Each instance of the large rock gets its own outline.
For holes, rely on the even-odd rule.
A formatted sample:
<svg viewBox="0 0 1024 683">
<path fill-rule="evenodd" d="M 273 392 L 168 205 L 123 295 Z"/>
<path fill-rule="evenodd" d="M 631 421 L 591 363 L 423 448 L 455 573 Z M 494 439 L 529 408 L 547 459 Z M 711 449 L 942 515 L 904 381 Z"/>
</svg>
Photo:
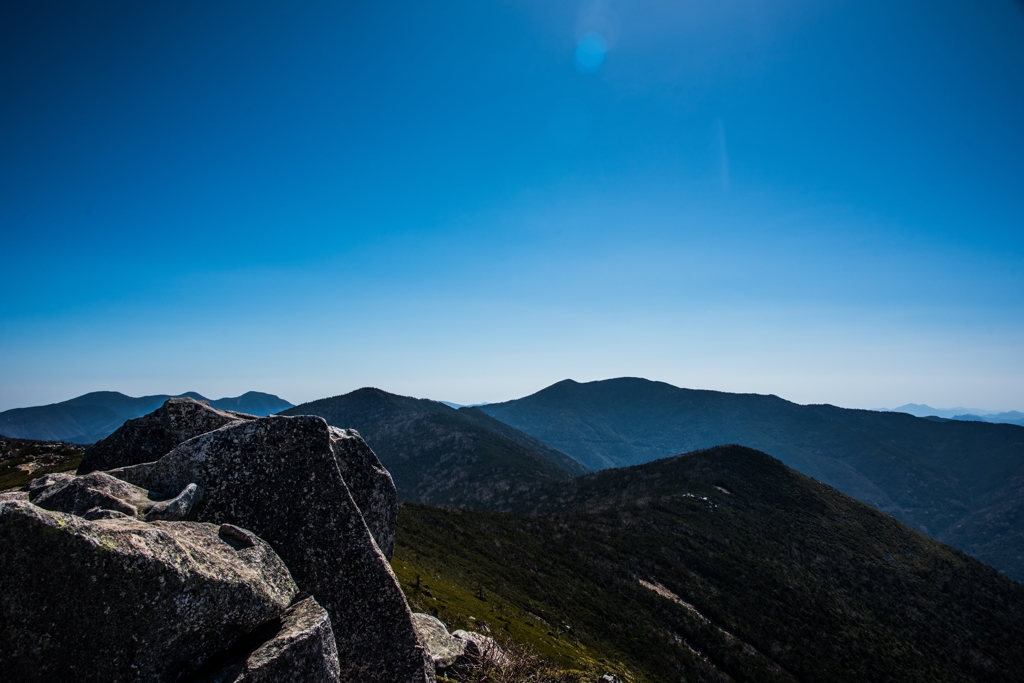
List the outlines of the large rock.
<svg viewBox="0 0 1024 683">
<path fill-rule="evenodd" d="M 155 498 L 146 490 L 102 472 L 94 472 L 86 475 L 50 474 L 32 481 L 28 487 L 28 497 L 31 502 L 45 509 L 77 515 L 87 519 L 133 517 L 149 521 L 173 521 L 185 519 L 201 494 L 196 484 L 189 484 L 174 498 L 163 500 L 161 495 Z"/>
<path fill-rule="evenodd" d="M 398 512 L 398 500 L 397 491 L 390 474 L 356 430 L 330 427 L 332 447 L 342 476 L 363 516 L 372 536 L 387 559 L 391 559 L 394 547 L 394 536 Z"/>
<path fill-rule="evenodd" d="M 467 657 L 478 659 L 485 658 L 498 665 L 504 665 L 508 659 L 506 654 L 492 638 L 475 632 L 462 630 L 452 632 L 452 637 L 464 643 L 464 652 Z"/>
<path fill-rule="evenodd" d="M 288 566 L 301 589 L 312 594 L 331 617 L 344 680 L 395 683 L 432 681 L 432 665 L 416 638 L 408 606 L 389 565 L 374 540 L 339 470 L 328 426 L 322 418 L 312 416 L 272 417 L 227 426 L 183 443 L 156 462 L 113 470 L 110 474 L 141 487 L 172 496 L 194 482 L 203 492 L 189 514 L 191 519 L 219 523 L 229 522 L 250 529 L 271 544 Z"/>
<path fill-rule="evenodd" d="M 325 610 L 311 597 L 307 597 L 286 610 L 273 626 L 273 635 L 251 648 L 241 648 L 238 655 L 217 667 L 215 671 L 198 676 L 192 683 L 338 683 L 340 679 L 340 667 L 330 620 Z"/>
<path fill-rule="evenodd" d="M 433 662 L 436 671 L 444 671 L 452 667 L 465 654 L 467 641 L 452 636 L 448 631 L 446 625 L 437 618 L 427 614 L 419 613 L 412 613 L 413 623 L 420 641 Z"/>
<path fill-rule="evenodd" d="M 492 638 L 473 632 L 459 630 L 449 633 L 445 624 L 435 617 L 421 613 L 413 613 L 413 623 L 420 640 L 433 662 L 436 671 L 457 677 L 480 665 L 485 659 L 498 668 L 506 666 L 508 662 L 508 656 L 496 643 Z"/>
<path fill-rule="evenodd" d="M 268 544 L 244 529 L 189 522 L 144 522 L 130 518 L 89 521 L 69 514 L 49 511 L 25 501 L 0 502 L 0 678 L 13 681 L 176 681 L 196 671 L 211 655 L 230 648 L 256 628 L 279 617 L 299 591 L 285 566 Z"/>
<path fill-rule="evenodd" d="M 78 474 L 83 474 L 157 460 L 182 442 L 234 422 L 256 419 L 251 415 L 213 409 L 208 404 L 189 398 L 170 398 L 156 411 L 139 418 L 129 420 L 114 432 L 87 449 L 78 468 Z"/>
</svg>

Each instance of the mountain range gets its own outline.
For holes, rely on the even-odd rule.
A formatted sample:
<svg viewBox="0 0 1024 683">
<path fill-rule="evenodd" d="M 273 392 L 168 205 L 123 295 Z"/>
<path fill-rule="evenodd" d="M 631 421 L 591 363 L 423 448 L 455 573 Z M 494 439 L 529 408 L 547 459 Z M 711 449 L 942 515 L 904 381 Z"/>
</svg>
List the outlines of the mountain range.
<svg viewBox="0 0 1024 683">
<path fill-rule="evenodd" d="M 959 407 L 950 409 L 939 409 L 923 404 L 908 404 L 892 409 L 883 409 L 882 412 L 901 412 L 924 418 L 939 418 L 956 420 L 977 421 L 996 423 L 1006 423 L 1024 426 L 1024 413 L 1017 411 L 1007 411 L 997 413 L 980 409 Z"/>
<path fill-rule="evenodd" d="M 333 425 L 358 428 L 391 472 L 401 498 L 392 567 L 412 608 L 438 617 L 450 628 L 493 634 L 502 642 L 523 643 L 592 680 L 605 671 L 628 683 L 670 681 L 1024 681 L 1024 586 L 976 559 L 908 527 L 892 517 L 790 467 L 766 453 L 739 445 L 721 445 L 634 465 L 589 472 L 564 452 L 488 415 L 481 407 L 453 409 L 441 403 L 365 389 L 291 408 L 285 413 L 321 415 Z M 628 379 L 586 384 L 563 382 L 543 391 L 552 429 L 569 420 L 580 443 L 623 458 L 625 445 L 606 438 L 610 432 L 622 440 L 638 428 L 623 421 L 633 403 L 664 419 L 686 401 L 707 432 L 721 422 L 722 396 L 696 396 L 670 385 Z M 862 416 L 825 413 L 832 421 L 819 424 L 807 416 L 800 433 L 776 397 L 753 397 L 770 400 L 771 414 L 754 403 L 727 415 L 734 429 L 753 429 L 739 418 L 747 414 L 773 426 L 777 444 L 792 439 L 807 451 L 827 433 L 838 455 L 877 448 L 868 438 L 842 446 Z M 3 442 L 0 472 L 23 480 L 47 471 L 64 471 L 81 456 L 81 449 L 36 442 Z M 1015 426 L 925 420 L 895 413 L 880 415 L 932 428 L 983 429 L 1005 436 L 1022 431 Z M 914 462 L 898 447 L 904 437 L 891 430 L 880 435 L 897 445 L 889 454 L 893 471 Z M 611 432 L 596 431 L 592 411 L 599 405 Z M 658 445 L 648 438 L 640 456 Z M 750 396 L 724 395 L 742 404 Z M 990 438 L 989 450 L 1007 449 Z"/>
<path fill-rule="evenodd" d="M 144 415 L 160 407 L 171 395 L 159 395 L 131 397 L 118 392 L 99 391 L 89 393 L 63 402 L 41 406 L 11 409 L 0 413 L 0 434 L 15 438 L 43 440 L 90 444 L 112 433 L 127 420 Z M 250 391 L 240 396 L 211 400 L 193 391 L 178 395 L 208 402 L 212 407 L 263 416 L 289 408 L 292 404 L 272 394 Z"/>
<path fill-rule="evenodd" d="M 980 421 L 999 424 L 1002 423 L 1024 426 L 1024 413 L 1017 411 L 1008 411 L 1006 412 L 982 415 L 968 414 L 955 415 L 952 419 L 959 420 L 976 421 Z"/>
<path fill-rule="evenodd" d="M 333 426 L 357 429 L 389 471 L 403 500 L 449 506 L 487 508 L 507 499 L 540 482 L 563 480 L 589 472 L 587 468 L 563 453 L 489 416 L 476 407 L 465 407 L 457 410 L 437 401 L 399 396 L 373 388 L 363 388 L 347 394 L 306 403 L 283 411 L 283 415 L 318 415 Z"/>
<path fill-rule="evenodd" d="M 519 497 L 515 514 L 441 509 L 405 503 L 400 510 L 393 566 L 414 609 L 435 614 L 451 627 L 487 630 L 530 644 L 568 667 L 589 671 L 612 671 L 627 681 L 1024 681 L 1024 587 L 976 560 L 911 529 L 888 516 L 749 448 L 728 446 L 543 484 Z"/>
<path fill-rule="evenodd" d="M 766 452 L 793 468 L 873 506 L 923 532 L 979 558 L 1018 580 L 1024 580 L 1024 428 L 1008 424 L 920 419 L 904 413 L 845 409 L 827 405 L 799 405 L 774 396 L 685 389 L 633 377 L 586 383 L 565 380 L 522 399 L 483 406 L 478 409 L 562 451 L 593 470 L 629 466 L 685 452 L 725 444 L 738 444 Z"/>
<path fill-rule="evenodd" d="M 397 396 L 371 387 L 294 407 L 275 396 L 251 392 L 240 397 L 209 402 L 216 407 L 252 413 L 317 414 L 335 426 L 357 428 L 391 472 L 403 501 L 491 510 L 508 510 L 511 502 L 538 485 L 612 467 L 629 466 L 698 449 L 733 443 L 764 451 L 797 470 L 857 498 L 927 534 L 979 558 L 1016 579 L 1024 582 L 1024 430 L 1015 425 L 916 417 L 903 413 L 843 409 L 826 405 L 798 405 L 774 396 L 690 390 L 635 377 L 580 384 L 568 379 L 519 400 L 456 409 L 437 401 Z M 167 396 L 132 398 L 113 392 L 96 392 L 63 403 L 0 413 L 0 432 L 9 436 L 88 443 L 161 404 Z"/>
<path fill-rule="evenodd" d="M 900 412 L 909 414 L 919 417 L 937 417 L 949 419 L 953 419 L 960 414 L 982 415 L 991 413 L 992 411 L 976 408 L 957 407 L 945 409 L 935 408 L 926 404 L 922 404 L 908 403 L 895 408 L 890 409 L 886 408 L 880 409 L 880 412 Z"/>
</svg>

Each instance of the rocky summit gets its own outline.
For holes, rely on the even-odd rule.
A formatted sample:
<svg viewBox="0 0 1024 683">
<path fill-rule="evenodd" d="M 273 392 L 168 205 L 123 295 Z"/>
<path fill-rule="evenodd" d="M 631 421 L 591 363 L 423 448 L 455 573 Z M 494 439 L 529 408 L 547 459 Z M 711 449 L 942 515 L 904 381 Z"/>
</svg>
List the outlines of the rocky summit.
<svg viewBox="0 0 1024 683">
<path fill-rule="evenodd" d="M 3 645 L 0 649 L 0 666 L 8 680 L 149 681 L 174 681 L 197 668 L 196 664 L 237 643 L 245 634 L 282 614 L 299 591 L 283 562 L 264 541 L 250 534 L 248 543 L 231 542 L 217 525 L 188 522 L 146 522 L 123 518 L 88 520 L 70 514 L 45 510 L 29 502 L 0 502 L 0 574 L 2 578 Z"/>
<path fill-rule="evenodd" d="M 398 499 L 390 476 L 356 431 L 330 428 L 322 418 L 310 416 L 257 418 L 216 410 L 192 399 L 171 399 L 154 413 L 129 422 L 88 451 L 79 474 L 51 473 L 0 497 L 0 672 L 17 680 L 251 682 L 273 681 L 427 683 L 434 680 L 434 662 L 421 644 L 410 609 L 386 558 L 392 553 Z"/>
<path fill-rule="evenodd" d="M 182 442 L 234 422 L 255 419 L 251 415 L 213 409 L 207 403 L 188 398 L 170 398 L 156 411 L 138 418 L 129 420 L 112 434 L 102 439 L 87 449 L 78 470 L 79 474 L 156 460 Z"/>
</svg>

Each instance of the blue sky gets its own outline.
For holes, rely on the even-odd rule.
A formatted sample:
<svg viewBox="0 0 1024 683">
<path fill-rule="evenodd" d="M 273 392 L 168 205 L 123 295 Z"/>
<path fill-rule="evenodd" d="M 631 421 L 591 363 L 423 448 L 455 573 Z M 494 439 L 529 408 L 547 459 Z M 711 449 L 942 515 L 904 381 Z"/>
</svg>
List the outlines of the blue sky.
<svg viewBox="0 0 1024 683">
<path fill-rule="evenodd" d="M 1020 3 L 741 1 L 536 2 L 368 3 L 5 3 L 0 9 L 0 227 L 4 281 L 0 306 L 0 409 L 58 401 L 92 390 L 113 389 L 134 395 L 194 390 L 215 398 L 257 388 L 299 402 L 371 385 L 400 393 L 468 403 L 520 397 L 568 376 L 581 381 L 634 374 L 690 387 L 777 394 L 795 401 L 871 407 L 918 403 L 1024 410 L 1024 8 Z"/>
</svg>

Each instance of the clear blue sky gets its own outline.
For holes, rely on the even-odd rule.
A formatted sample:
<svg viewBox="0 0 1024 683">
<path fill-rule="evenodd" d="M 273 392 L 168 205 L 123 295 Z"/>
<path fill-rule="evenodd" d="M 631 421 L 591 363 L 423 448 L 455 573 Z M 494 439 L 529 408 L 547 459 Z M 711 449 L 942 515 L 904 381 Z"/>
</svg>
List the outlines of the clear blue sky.
<svg viewBox="0 0 1024 683">
<path fill-rule="evenodd" d="M 1014 1 L 742 1 L 289 3 L 241 2 L 39 2 L 0 5 L 0 409 L 57 401 L 100 388 L 133 394 L 199 391 L 214 398 L 256 388 L 298 402 L 372 385 L 396 392 L 466 403 L 515 398 L 567 377 L 588 380 L 633 374 L 689 387 L 774 393 L 793 400 L 872 408 L 912 402 L 1024 410 L 1024 6 Z"/>
</svg>

